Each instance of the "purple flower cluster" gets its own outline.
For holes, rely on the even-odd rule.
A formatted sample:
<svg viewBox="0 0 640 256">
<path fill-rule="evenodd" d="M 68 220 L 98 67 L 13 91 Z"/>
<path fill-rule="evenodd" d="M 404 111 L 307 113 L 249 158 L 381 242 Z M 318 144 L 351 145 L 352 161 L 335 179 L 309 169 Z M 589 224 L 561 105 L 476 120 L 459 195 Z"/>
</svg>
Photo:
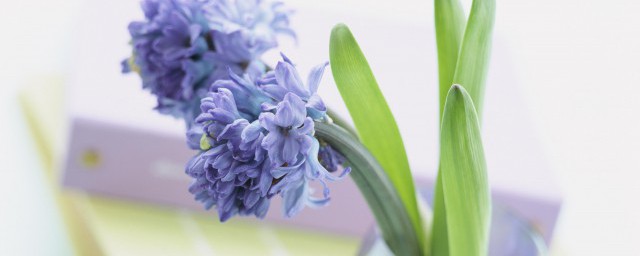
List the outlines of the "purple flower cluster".
<svg viewBox="0 0 640 256">
<path fill-rule="evenodd" d="M 184 118 L 188 125 L 199 113 L 200 99 L 205 96 L 210 85 L 219 79 L 228 79 L 228 69 L 237 74 L 247 73 L 258 77 L 265 71 L 265 66 L 259 59 L 264 52 L 277 46 L 276 35 L 281 34 L 294 35 L 289 26 L 289 16 L 291 12 L 280 3 L 260 0 L 143 0 L 142 5 L 146 20 L 130 23 L 129 28 L 133 50 L 133 55 L 123 61 L 123 72 L 135 71 L 142 77 L 143 87 L 155 95 L 158 103 L 156 109 L 162 113 Z"/>
<path fill-rule="evenodd" d="M 185 172 L 195 180 L 189 190 L 208 209 L 216 205 L 221 221 L 224 221 L 235 215 L 254 215 L 261 218 L 266 215 L 271 197 L 279 194 L 283 198 L 285 215 L 289 217 L 294 215 L 306 206 L 323 206 L 329 201 L 329 190 L 325 181 L 333 181 L 348 173 L 348 168 L 337 178 L 329 173 L 336 171 L 343 158 L 328 146 L 321 147 L 319 142 L 314 136 L 314 121 L 320 121 L 326 118 L 326 108 L 316 93 L 326 63 L 313 69 L 306 84 L 303 83 L 291 61 L 283 55 L 284 60 L 278 63 L 275 69 L 254 80 L 248 75 L 241 77 L 232 72 L 229 73 L 230 80 L 217 80 L 201 103 L 201 113 L 195 120 L 196 126 L 201 132 L 201 138 L 193 128 L 190 133 L 191 145 L 199 145 L 201 151 L 189 163 Z M 313 181 L 320 182 L 324 188 L 322 197 L 316 199 L 308 183 Z M 324 166 L 320 162 L 332 163 Z"/>
<path fill-rule="evenodd" d="M 285 216 L 293 216 L 305 206 L 320 206 L 329 202 L 329 190 L 325 182 L 340 179 L 330 174 L 341 168 L 344 157 L 314 137 L 314 122 L 326 120 L 326 107 L 317 93 L 318 86 L 328 62 L 312 70 L 306 83 L 302 81 L 293 63 L 285 56 L 271 72 L 259 59 L 266 51 L 277 47 L 276 35 L 282 34 L 296 36 L 289 26 L 290 11 L 281 3 L 264 0 L 143 0 L 144 21 L 130 23 L 129 28 L 133 50 L 132 56 L 123 61 L 123 71 L 139 73 L 144 87 L 157 97 L 157 111 L 184 119 L 188 126 L 187 145 L 200 152 L 188 162 L 185 172 L 194 180 L 188 191 L 208 209 L 215 206 L 222 222 L 236 215 L 254 215 L 260 218 L 266 216 L 272 196 L 279 195 L 284 199 Z M 322 197 L 316 198 L 308 183 L 318 181 L 324 186 Z"/>
</svg>

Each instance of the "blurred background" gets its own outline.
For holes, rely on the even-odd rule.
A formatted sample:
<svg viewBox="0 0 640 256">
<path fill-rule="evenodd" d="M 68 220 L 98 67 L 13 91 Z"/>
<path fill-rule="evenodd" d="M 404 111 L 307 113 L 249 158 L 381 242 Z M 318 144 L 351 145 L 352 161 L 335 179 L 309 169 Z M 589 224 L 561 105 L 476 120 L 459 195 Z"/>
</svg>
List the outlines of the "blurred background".
<svg viewBox="0 0 640 256">
<path fill-rule="evenodd" d="M 562 193 L 563 203 L 551 246 L 551 255 L 635 255 L 639 254 L 640 206 L 639 200 L 640 154 L 640 71 L 640 2 L 628 0 L 594 1 L 511 0 L 498 2 L 494 34 L 502 52 L 509 54 L 508 76 L 514 77 L 521 95 L 521 101 L 538 142 Z M 73 40 L 80 23 L 89 22 L 80 18 L 83 8 L 96 2 L 107 2 L 95 0 L 35 0 L 31 1 L 3 1 L 0 13 L 0 200 L 0 254 L 25 255 L 67 255 L 73 252 L 60 212 L 54 210 L 57 203 L 51 192 L 38 147 L 19 103 L 18 94 L 35 81 L 51 79 L 64 80 L 72 75 L 71 58 L 74 54 Z M 433 27 L 433 2 L 428 0 L 367 1 L 363 0 L 328 0 L 311 3 L 301 0 L 288 0 L 290 6 L 305 5 L 327 10 L 350 11 L 368 15 L 424 24 Z"/>
</svg>

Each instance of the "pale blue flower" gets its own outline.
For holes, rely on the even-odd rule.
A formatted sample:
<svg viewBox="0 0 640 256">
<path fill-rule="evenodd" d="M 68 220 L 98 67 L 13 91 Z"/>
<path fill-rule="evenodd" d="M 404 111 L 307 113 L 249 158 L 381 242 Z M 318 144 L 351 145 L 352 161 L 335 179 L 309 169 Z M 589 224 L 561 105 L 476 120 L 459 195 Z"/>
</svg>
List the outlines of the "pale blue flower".
<svg viewBox="0 0 640 256">
<path fill-rule="evenodd" d="M 281 179 L 278 183 L 271 187 L 271 193 L 278 193 L 282 195 L 284 202 L 285 214 L 289 217 L 293 216 L 306 206 L 319 207 L 326 205 L 330 200 L 330 191 L 325 181 L 335 181 L 340 179 L 350 172 L 350 168 L 346 168 L 340 176 L 336 177 L 329 173 L 318 161 L 319 143 L 317 139 L 313 138 L 309 149 L 306 153 L 299 157 L 298 162 L 290 166 L 283 166 L 270 171 L 274 178 Z M 315 198 L 309 185 L 310 181 L 317 181 L 321 183 L 323 187 L 323 198 Z"/>
<path fill-rule="evenodd" d="M 295 93 L 289 92 L 284 97 L 283 101 L 279 102 L 275 108 L 275 114 L 270 112 L 263 113 L 260 117 L 260 123 L 268 132 L 262 143 L 263 148 L 267 150 L 270 161 L 276 166 L 271 172 L 273 177 L 280 180 L 271 187 L 270 194 L 280 194 L 284 201 L 285 215 L 290 217 L 296 214 L 305 206 L 311 206 L 315 207 L 322 206 L 329 202 L 329 190 L 325 182 L 327 180 L 333 181 L 339 178 L 333 177 L 319 162 L 318 155 L 320 146 L 318 140 L 313 137 L 314 124 L 312 118 L 307 116 L 305 104 Z M 324 186 L 323 198 L 318 199 L 313 197 L 309 185 L 310 181 L 318 181 Z M 349 172 L 348 168 L 343 175 Z"/>
<path fill-rule="evenodd" d="M 203 130 L 201 126 L 196 124 L 194 125 L 192 124 L 186 133 L 187 143 L 187 145 L 190 149 L 197 150 L 201 148 L 200 142 L 203 137 Z"/>
<path fill-rule="evenodd" d="M 145 0 L 141 4 L 146 20 L 129 23 L 129 31 L 133 48 L 133 56 L 123 61 L 123 72 L 135 71 L 140 74 L 143 84 L 143 88 L 150 90 L 158 99 L 157 109 L 163 113 L 181 117 L 187 112 L 197 108 L 199 98 L 195 96 L 200 88 L 205 87 L 203 81 L 215 74 L 214 69 L 213 56 L 209 46 L 210 36 L 210 31 L 208 23 L 204 16 L 203 5 L 201 1 L 175 0 Z M 206 92 L 206 88 L 200 94 Z"/>
<path fill-rule="evenodd" d="M 277 35 L 282 34 L 289 35 L 295 38 L 295 34 L 289 25 L 289 17 L 292 11 L 285 7 L 283 3 L 278 1 L 256 0 L 218 0 L 216 1 L 210 1 L 206 7 L 207 19 L 214 32 L 216 51 L 230 62 L 247 62 L 260 57 L 264 52 L 277 46 Z"/>
<path fill-rule="evenodd" d="M 306 84 L 302 81 L 297 70 L 291 60 L 283 54 L 281 54 L 283 61 L 278 62 L 275 70 L 267 72 L 258 82 L 259 87 L 269 96 L 278 101 L 282 101 L 287 93 L 293 93 L 299 97 L 304 101 L 310 117 L 316 120 L 322 119 L 325 115 L 327 110 L 322 100 L 317 93 L 318 88 L 325 69 L 329 62 L 326 62 L 313 68 L 308 77 Z M 275 105 L 265 104 L 264 108 L 267 110 L 275 108 Z"/>
<path fill-rule="evenodd" d="M 323 167 L 324 167 L 330 172 L 334 172 L 338 171 L 341 166 L 345 163 L 345 158 L 341 154 L 331 147 L 331 145 L 325 143 L 323 144 L 321 143 L 318 154 L 318 158 Z"/>
<path fill-rule="evenodd" d="M 261 146 L 264 136 L 263 130 L 257 121 L 251 122 L 241 117 L 232 92 L 225 88 L 220 88 L 215 92 L 210 92 L 207 97 L 202 100 L 202 112 L 196 119 L 196 127 L 201 127 L 205 133 L 200 142 L 201 152 L 188 163 L 186 171 L 194 180 L 189 190 L 208 209 L 215 205 L 222 222 L 237 214 L 242 215 L 254 215 L 260 218 L 264 217 L 269 207 L 269 196 L 268 191 L 273 181 L 270 171 L 272 166 L 266 156 L 266 152 Z"/>
<path fill-rule="evenodd" d="M 288 165 L 292 165 L 297 162 L 298 157 L 308 151 L 311 145 L 314 126 L 313 120 L 306 115 L 305 103 L 295 94 L 289 93 L 284 97 L 283 101 L 278 103 L 275 112 L 276 113 L 266 112 L 260 115 L 260 124 L 269 132 L 261 145 L 269 152 L 269 156 L 273 164 L 279 166 Z"/>
<path fill-rule="evenodd" d="M 221 88 L 225 88 L 231 91 L 236 99 L 241 99 L 237 101 L 237 107 L 241 116 L 250 120 L 256 120 L 262 111 L 260 106 L 264 103 L 274 104 L 274 101 L 261 91 L 257 87 L 253 81 L 254 80 L 249 74 L 245 74 L 242 77 L 229 70 L 229 80 L 217 80 L 210 88 L 211 91 L 216 91 Z"/>
<path fill-rule="evenodd" d="M 336 171 L 342 162 L 341 155 L 333 150 L 327 145 L 320 146 L 319 142 L 314 136 L 314 119 L 310 114 L 309 100 L 314 94 L 317 98 L 315 91 L 288 91 L 281 97 L 275 97 L 262 87 L 258 86 L 250 73 L 240 76 L 229 70 L 229 80 L 218 80 L 210 87 L 210 91 L 200 104 L 201 114 L 195 119 L 195 123 L 187 134 L 189 145 L 193 148 L 198 147 L 201 151 L 187 164 L 186 171 L 194 180 L 189 190 L 208 209 L 215 206 L 222 222 L 235 215 L 253 215 L 261 218 L 265 216 L 272 197 L 279 194 L 283 199 L 285 216 L 291 217 L 307 206 L 317 207 L 327 204 L 330 199 L 326 181 L 335 181 L 348 172 L 348 167 L 340 177 L 331 176 L 330 171 Z M 319 182 L 323 185 L 322 197 L 315 197 L 310 182 Z M 283 70 L 289 74 L 298 74 L 292 65 Z M 285 79 L 285 84 L 299 86 L 303 85 Z M 320 162 L 329 163 L 330 172 Z M 322 114 L 317 120 L 324 119 L 324 112 L 314 110 Z M 267 79 L 268 74 L 258 79 Z"/>
<path fill-rule="evenodd" d="M 133 55 L 122 62 L 123 72 L 135 71 L 142 77 L 143 88 L 148 90 L 157 97 L 157 110 L 161 113 L 183 118 L 189 127 L 199 112 L 199 100 L 205 97 L 209 86 L 216 81 L 228 78 L 228 70 L 232 70 L 235 74 L 249 74 L 254 77 L 264 74 L 266 67 L 259 58 L 264 52 L 277 46 L 276 35 L 281 34 L 293 34 L 289 26 L 289 12 L 281 2 L 254 0 L 144 0 L 141 5 L 145 15 L 145 21 L 131 22 L 129 26 Z"/>
</svg>

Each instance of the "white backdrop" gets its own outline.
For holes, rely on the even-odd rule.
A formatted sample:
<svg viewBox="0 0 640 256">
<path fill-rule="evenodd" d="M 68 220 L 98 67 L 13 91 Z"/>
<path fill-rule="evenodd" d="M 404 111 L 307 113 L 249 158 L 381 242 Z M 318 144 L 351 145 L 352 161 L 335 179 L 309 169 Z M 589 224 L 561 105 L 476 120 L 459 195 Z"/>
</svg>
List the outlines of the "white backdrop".
<svg viewBox="0 0 640 256">
<path fill-rule="evenodd" d="M 495 34 L 503 40 L 512 57 L 517 79 L 544 149 L 565 193 L 565 206 L 561 215 L 553 251 L 554 255 L 635 255 L 639 254 L 640 206 L 639 202 L 640 142 L 640 63 L 640 2 L 628 0 L 592 1 L 588 0 L 542 1 L 509 0 L 498 2 Z M 3 1 L 0 10 L 0 203 L 0 253 L 60 255 L 68 254 L 69 247 L 61 236 L 61 225 L 51 213 L 52 202 L 46 197 L 40 165 L 17 104 L 16 93 L 34 75 L 68 73 L 69 40 L 80 6 L 89 0 L 34 0 L 30 1 Z M 314 4 L 321 8 L 362 12 L 433 24 L 432 0 L 325 0 Z M 290 5 L 311 4 L 309 0 L 289 0 Z"/>
</svg>

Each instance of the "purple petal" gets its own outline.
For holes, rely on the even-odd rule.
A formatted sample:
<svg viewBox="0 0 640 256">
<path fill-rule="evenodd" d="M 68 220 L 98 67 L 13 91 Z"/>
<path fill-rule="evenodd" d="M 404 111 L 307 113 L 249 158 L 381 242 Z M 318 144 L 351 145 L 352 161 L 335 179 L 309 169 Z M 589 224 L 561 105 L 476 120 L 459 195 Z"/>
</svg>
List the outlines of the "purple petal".
<svg viewBox="0 0 640 256">
<path fill-rule="evenodd" d="M 291 105 L 291 103 L 287 101 L 282 101 L 284 102 L 279 103 L 277 109 L 277 111 L 275 115 L 275 124 L 276 124 L 281 127 L 285 127 L 293 126 L 296 116 L 296 112 Z"/>
<path fill-rule="evenodd" d="M 285 97 L 283 102 L 279 103 L 277 109 L 275 120 L 274 120 L 277 125 L 281 127 L 291 127 L 296 128 L 304 123 L 306 115 L 306 109 L 305 104 L 300 97 L 292 93 L 288 93 Z"/>
<path fill-rule="evenodd" d="M 265 217 L 270 205 L 270 200 L 266 199 L 263 199 L 258 205 L 255 210 L 255 214 L 258 218 L 262 219 Z"/>
<path fill-rule="evenodd" d="M 260 192 L 258 191 L 249 191 L 247 195 L 245 196 L 244 201 L 244 206 L 248 208 L 250 208 L 254 206 L 258 201 L 260 198 Z"/>
<path fill-rule="evenodd" d="M 276 124 L 275 123 L 275 115 L 272 113 L 262 113 L 259 118 L 260 125 L 267 130 L 271 132 L 273 132 L 277 131 L 278 128 Z"/>
<path fill-rule="evenodd" d="M 300 135 L 312 135 L 314 130 L 314 123 L 312 119 L 307 117 L 308 118 L 305 118 L 303 125 L 296 130 L 296 133 Z"/>
<path fill-rule="evenodd" d="M 320 97 L 316 94 L 313 94 L 309 99 L 306 104 L 307 109 L 310 117 L 316 120 L 320 120 L 321 119 L 325 116 L 327 109 L 324 103 Z"/>
<path fill-rule="evenodd" d="M 284 206 L 286 217 L 292 217 L 298 213 L 304 207 L 305 199 L 307 192 L 308 188 L 306 182 L 300 182 L 300 184 L 295 187 L 284 192 L 283 195 Z"/>
<path fill-rule="evenodd" d="M 314 95 L 317 91 L 321 80 L 325 69 L 329 62 L 326 62 L 313 68 L 308 77 L 307 84 L 308 89 L 310 94 Z"/>
<path fill-rule="evenodd" d="M 293 138 L 286 138 L 284 141 L 284 147 L 282 151 L 283 160 L 289 165 L 293 164 L 296 160 L 298 155 L 301 153 L 300 150 L 301 147 L 299 142 Z"/>
<path fill-rule="evenodd" d="M 303 87 L 303 83 L 300 78 L 298 73 L 294 66 L 287 62 L 282 62 L 282 61 L 277 64 L 275 71 L 276 79 L 279 85 L 284 87 L 290 92 L 294 93 L 303 98 L 308 98 L 311 94 Z"/>
<path fill-rule="evenodd" d="M 241 137 L 243 141 L 252 141 L 258 138 L 263 130 L 263 128 L 260 124 L 260 120 L 257 120 L 246 126 L 242 132 Z"/>
</svg>

